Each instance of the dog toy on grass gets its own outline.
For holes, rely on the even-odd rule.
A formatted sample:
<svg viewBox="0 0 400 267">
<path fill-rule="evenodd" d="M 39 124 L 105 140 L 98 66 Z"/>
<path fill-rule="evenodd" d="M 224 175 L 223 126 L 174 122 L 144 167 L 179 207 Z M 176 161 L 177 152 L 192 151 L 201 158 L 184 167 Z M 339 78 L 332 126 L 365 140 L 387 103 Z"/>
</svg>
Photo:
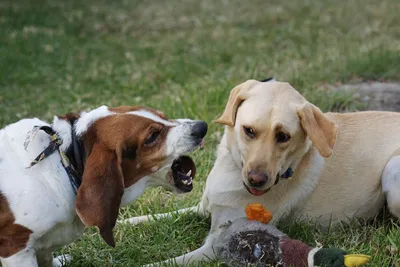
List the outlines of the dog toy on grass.
<svg viewBox="0 0 400 267">
<path fill-rule="evenodd" d="M 272 213 L 268 211 L 260 204 L 250 204 L 246 206 L 245 211 L 246 215 L 248 220 L 253 220 L 258 221 L 262 223 L 267 224 L 271 221 L 272 217 Z"/>
<path fill-rule="evenodd" d="M 272 218 L 272 214 L 268 211 L 260 204 L 249 204 L 245 209 L 247 218 L 242 218 L 225 224 L 220 227 L 222 231 L 220 238 L 216 243 L 216 250 L 218 257 L 231 266 L 259 266 L 302 267 L 306 266 L 311 267 L 315 266 L 332 267 L 360 267 L 370 261 L 370 257 L 365 255 L 360 255 L 348 254 L 343 250 L 335 248 L 324 248 L 318 247 L 314 248 L 298 240 L 292 239 L 287 236 L 272 225 L 268 224 Z"/>
</svg>

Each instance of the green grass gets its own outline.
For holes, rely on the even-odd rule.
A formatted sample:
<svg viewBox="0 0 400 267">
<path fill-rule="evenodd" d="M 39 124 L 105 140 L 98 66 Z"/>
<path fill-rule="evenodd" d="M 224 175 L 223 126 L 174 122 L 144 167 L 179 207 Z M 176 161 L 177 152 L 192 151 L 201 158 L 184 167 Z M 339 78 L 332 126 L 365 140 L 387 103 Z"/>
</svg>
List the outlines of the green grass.
<svg viewBox="0 0 400 267">
<path fill-rule="evenodd" d="M 167 1 L 117 0 L 113 1 L 8 0 L 0 2 L 0 126 L 25 117 L 35 116 L 50 120 L 54 115 L 96 107 L 102 104 L 111 106 L 144 104 L 164 111 L 170 117 L 191 117 L 211 122 L 221 113 L 230 90 L 234 85 L 250 78 L 260 79 L 273 75 L 279 80 L 288 81 L 323 110 L 355 108 L 348 95 L 338 94 L 332 95 L 320 88 L 322 84 L 333 84 L 362 79 L 371 80 L 398 80 L 400 76 L 400 2 L 396 0 L 314 1 L 273 1 L 171 0 Z M 74 260 L 69 266 L 135 266 L 176 256 L 200 246 L 208 231 L 209 221 L 191 216 L 182 216 L 171 219 L 145 225 L 116 227 L 116 249 L 108 248 L 94 229 L 88 229 L 84 237 L 58 252 L 73 254 Z M 400 246 L 399 221 L 385 218 L 371 223 L 344 225 L 324 234 L 311 224 L 293 223 L 280 226 L 291 236 L 312 243 L 317 240 L 328 246 L 336 246 L 352 252 L 360 252 L 374 256 L 370 266 L 387 266 L 400 260 L 400 256 L 387 256 L 384 249 L 389 245 Z M 194 191 L 186 195 L 174 196 L 160 189 L 149 190 L 136 202 L 121 211 L 121 218 L 144 214 L 169 211 L 195 204 L 199 201 L 206 178 L 215 158 L 214 152 L 223 128 L 211 123 L 206 148 L 193 154 L 199 169 Z M 219 266 L 215 263 L 206 266 Z"/>
</svg>

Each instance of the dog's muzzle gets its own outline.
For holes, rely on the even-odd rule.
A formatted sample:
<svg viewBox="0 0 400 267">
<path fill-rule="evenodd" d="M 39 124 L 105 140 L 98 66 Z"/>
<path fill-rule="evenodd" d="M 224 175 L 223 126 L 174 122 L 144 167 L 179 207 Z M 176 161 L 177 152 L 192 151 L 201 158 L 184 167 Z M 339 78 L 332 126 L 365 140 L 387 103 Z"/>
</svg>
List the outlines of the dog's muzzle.
<svg viewBox="0 0 400 267">
<path fill-rule="evenodd" d="M 245 183 L 243 181 L 244 186 L 249 193 L 256 196 L 260 196 L 268 192 L 272 187 L 268 188 L 264 190 L 261 190 L 251 186 L 249 186 Z M 290 179 L 293 175 L 293 170 L 290 166 L 282 175 L 277 174 L 276 180 L 274 184 L 275 186 L 280 180 L 281 179 Z"/>
</svg>

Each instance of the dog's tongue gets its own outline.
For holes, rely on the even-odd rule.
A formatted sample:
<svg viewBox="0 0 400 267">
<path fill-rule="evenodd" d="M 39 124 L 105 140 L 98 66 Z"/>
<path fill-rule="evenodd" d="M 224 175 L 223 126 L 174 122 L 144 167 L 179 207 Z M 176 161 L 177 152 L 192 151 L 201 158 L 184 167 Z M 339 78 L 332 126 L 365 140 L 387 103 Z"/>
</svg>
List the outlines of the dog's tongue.
<svg viewBox="0 0 400 267">
<path fill-rule="evenodd" d="M 254 188 L 249 188 L 249 190 L 251 193 L 252 194 L 256 196 L 260 196 L 264 194 L 265 192 L 266 191 L 256 189 Z"/>
</svg>

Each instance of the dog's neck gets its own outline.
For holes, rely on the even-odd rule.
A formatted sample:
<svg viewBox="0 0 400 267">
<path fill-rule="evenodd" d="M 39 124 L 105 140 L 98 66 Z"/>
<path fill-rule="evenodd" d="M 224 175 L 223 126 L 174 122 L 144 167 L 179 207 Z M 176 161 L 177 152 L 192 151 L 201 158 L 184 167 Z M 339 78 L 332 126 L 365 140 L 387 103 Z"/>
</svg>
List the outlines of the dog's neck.
<svg viewBox="0 0 400 267">
<path fill-rule="evenodd" d="M 85 163 L 87 156 L 86 150 L 84 142 L 84 138 L 76 135 L 74 127 L 76 123 L 79 119 L 79 116 L 74 114 L 72 115 L 68 114 L 64 117 L 54 117 L 52 128 L 57 132 L 58 136 L 62 139 L 63 143 L 60 147 L 61 152 L 64 152 L 68 158 L 72 167 L 72 174 L 76 181 L 78 187 L 81 182 Z"/>
</svg>

